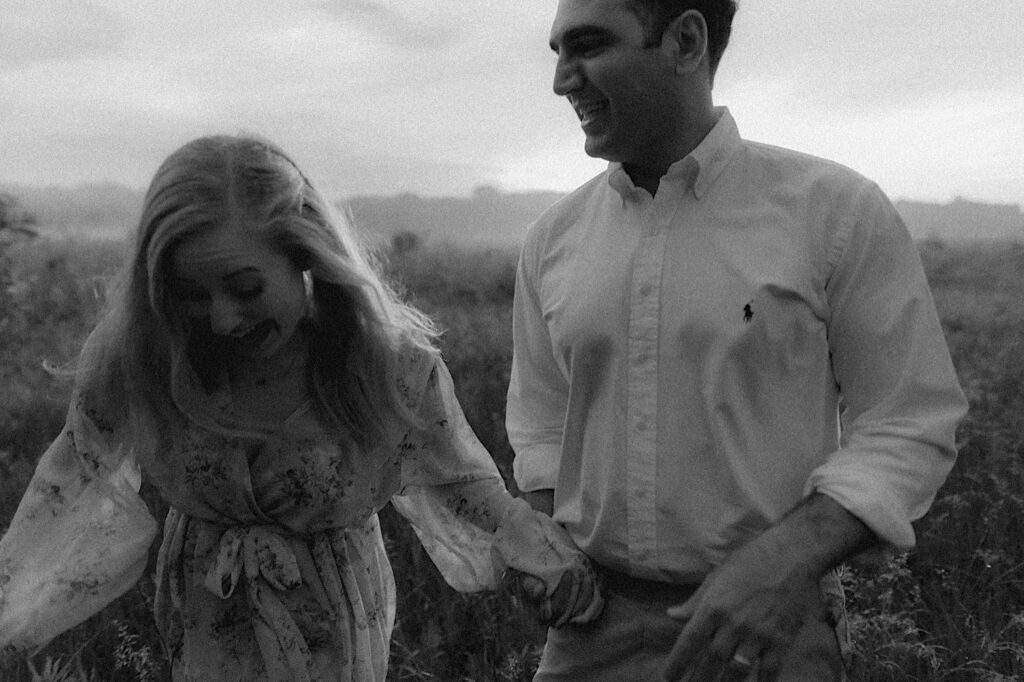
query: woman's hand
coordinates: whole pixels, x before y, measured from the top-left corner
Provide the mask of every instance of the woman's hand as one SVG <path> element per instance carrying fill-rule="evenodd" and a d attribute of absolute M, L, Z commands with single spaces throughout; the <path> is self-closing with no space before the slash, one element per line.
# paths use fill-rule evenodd
<path fill-rule="evenodd" d="M 584 623 L 592 621 L 600 615 L 604 605 L 598 577 L 588 557 L 578 549 L 564 529 L 545 514 L 535 511 L 523 500 L 517 498 L 509 504 L 499 523 L 492 546 L 492 558 L 502 584 L 536 610 L 541 621 L 556 628 L 568 623 Z"/>

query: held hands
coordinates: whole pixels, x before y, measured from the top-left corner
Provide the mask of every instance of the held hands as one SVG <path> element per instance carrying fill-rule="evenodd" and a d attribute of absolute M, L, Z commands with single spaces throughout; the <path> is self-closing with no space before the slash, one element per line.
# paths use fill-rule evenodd
<path fill-rule="evenodd" d="M 492 561 L 503 585 L 537 608 L 542 621 L 556 628 L 568 623 L 587 623 L 599 617 L 604 605 L 597 576 L 587 556 L 577 548 L 564 529 L 543 513 L 535 511 L 522 499 L 515 499 L 509 505 L 498 525 L 492 546 Z"/>

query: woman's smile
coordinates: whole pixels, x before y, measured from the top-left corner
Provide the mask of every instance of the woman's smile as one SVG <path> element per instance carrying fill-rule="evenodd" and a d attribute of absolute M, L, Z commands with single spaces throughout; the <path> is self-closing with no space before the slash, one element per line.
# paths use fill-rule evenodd
<path fill-rule="evenodd" d="M 257 355 L 269 335 L 274 331 L 280 331 L 278 325 L 272 320 L 267 319 L 257 324 L 240 334 L 233 334 L 227 337 L 228 344 L 236 347 L 238 351 L 245 355 Z"/>

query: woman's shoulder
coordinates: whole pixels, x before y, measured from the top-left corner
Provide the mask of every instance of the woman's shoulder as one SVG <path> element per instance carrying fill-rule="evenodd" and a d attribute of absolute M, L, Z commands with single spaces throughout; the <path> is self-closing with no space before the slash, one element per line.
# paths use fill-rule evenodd
<path fill-rule="evenodd" d="M 70 407 L 73 416 L 87 420 L 98 432 L 111 436 L 122 430 L 127 417 L 128 409 L 125 387 L 127 379 L 124 373 L 121 355 L 115 344 L 111 344 L 104 331 L 102 324 L 89 334 L 83 345 L 76 371 L 75 384 Z"/>
<path fill-rule="evenodd" d="M 67 427 L 80 445 L 108 452 L 116 451 L 124 439 L 127 420 L 125 406 L 118 404 L 116 397 L 104 395 L 90 388 L 80 386 L 75 389 L 69 408 Z"/>
<path fill-rule="evenodd" d="M 398 348 L 395 360 L 395 373 L 398 390 L 403 402 L 408 409 L 415 410 L 436 371 L 436 367 L 440 361 L 440 352 L 435 348 L 412 343 L 405 343 Z"/>

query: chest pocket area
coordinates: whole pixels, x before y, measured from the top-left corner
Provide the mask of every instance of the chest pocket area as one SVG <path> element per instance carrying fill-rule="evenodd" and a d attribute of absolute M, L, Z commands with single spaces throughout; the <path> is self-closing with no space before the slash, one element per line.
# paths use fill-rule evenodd
<path fill-rule="evenodd" d="M 806 370 L 821 367 L 821 362 L 828 352 L 827 338 L 825 321 L 816 314 L 813 305 L 799 292 L 773 284 L 766 284 L 757 289 L 748 301 L 735 307 L 735 323 L 729 325 L 733 332 L 727 351 L 730 360 L 759 372 L 799 373 Z"/>

